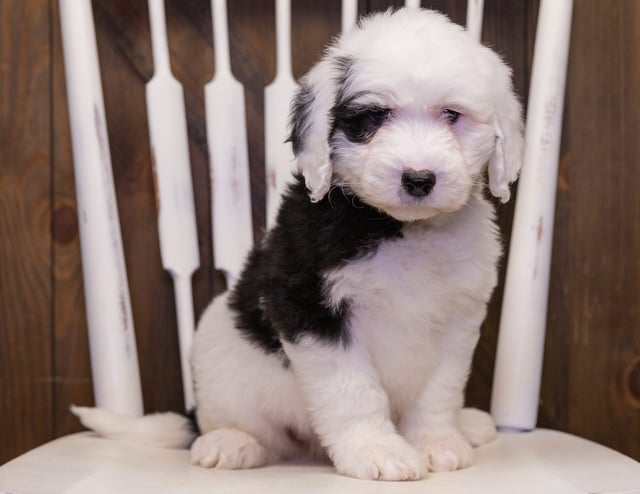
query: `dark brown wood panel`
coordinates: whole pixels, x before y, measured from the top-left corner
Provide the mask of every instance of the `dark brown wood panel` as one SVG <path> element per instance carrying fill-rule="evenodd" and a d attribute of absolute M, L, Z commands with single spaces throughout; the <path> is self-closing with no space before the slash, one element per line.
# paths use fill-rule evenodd
<path fill-rule="evenodd" d="M 597 2 L 576 2 L 566 103 L 565 140 L 558 191 L 557 221 L 549 325 L 541 406 L 545 424 L 563 428 L 619 449 L 638 458 L 640 454 L 640 444 L 637 440 L 640 423 L 638 360 L 640 355 L 640 313 L 637 302 L 640 285 L 640 204 L 637 193 L 640 182 L 640 143 L 636 138 L 640 124 L 640 106 L 637 101 L 640 84 L 640 4 L 632 0 L 605 4 Z"/>
<path fill-rule="evenodd" d="M 292 9 L 292 61 L 294 78 L 298 78 L 305 74 L 320 58 L 326 45 L 341 32 L 341 2 L 337 0 L 332 0 L 325 2 L 293 2 Z M 361 0 L 359 8 L 363 8 Z"/>
<path fill-rule="evenodd" d="M 604 2 L 584 0 L 575 5 L 557 205 L 551 293 L 539 423 L 594 439 L 640 459 L 640 346 L 638 296 L 640 285 L 640 203 L 635 196 L 640 185 L 640 145 L 637 138 L 640 126 L 640 3 L 635 0 Z M 0 462 L 52 437 L 80 429 L 68 410 L 70 403 L 93 403 L 83 298 L 76 207 L 58 13 L 56 0 L 0 0 L 0 394 Z M 122 0 L 93 0 L 114 174 L 132 302 L 146 410 L 183 410 L 172 284 L 160 262 L 145 105 L 144 88 L 153 73 L 146 2 Z M 223 277 L 213 269 L 209 177 L 203 87 L 215 73 L 209 1 L 203 0 L 165 0 L 173 72 L 184 86 L 202 268 L 194 275 L 194 298 L 197 316 L 224 285 Z M 274 0 L 236 0 L 228 2 L 232 67 L 235 77 L 245 85 L 255 235 L 260 239 L 264 226 L 264 193 L 263 90 L 275 75 Z M 486 2 L 483 41 L 500 53 L 513 68 L 516 89 L 526 104 L 538 5 L 538 0 L 499 0 Z M 323 1 L 292 1 L 293 74 L 299 78 L 319 58 L 326 43 L 340 31 L 340 0 Z M 486 408 L 489 404 L 502 289 L 500 284 L 493 298 L 475 359 L 468 390 L 468 402 Z M 455 22 L 465 23 L 466 0 L 423 0 L 422 5 L 446 11 Z M 402 0 L 360 0 L 360 14 L 403 4 Z M 507 246 L 514 205 L 498 206 L 499 220 Z"/>
<path fill-rule="evenodd" d="M 52 299 L 51 272 L 50 135 L 51 131 L 49 103 L 50 74 L 49 3 L 41 0 L 3 0 L 0 4 L 0 396 L 0 463 L 53 437 L 51 356 L 52 352 L 51 325 Z"/>

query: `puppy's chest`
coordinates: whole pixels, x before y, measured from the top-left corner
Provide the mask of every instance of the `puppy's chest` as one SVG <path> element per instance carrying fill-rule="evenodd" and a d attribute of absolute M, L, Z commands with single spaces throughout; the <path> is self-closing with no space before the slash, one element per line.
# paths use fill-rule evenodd
<path fill-rule="evenodd" d="M 458 333 L 453 339 L 475 341 L 481 318 L 496 281 L 496 264 L 501 250 L 492 225 L 487 224 L 485 229 L 480 228 L 467 231 L 407 230 L 401 239 L 383 242 L 372 256 L 353 261 L 327 275 L 328 292 L 333 304 L 348 299 L 350 308 L 348 329 L 355 343 L 365 347 L 389 396 L 394 412 L 401 413 L 417 395 L 436 368 L 443 364 L 442 356 L 446 339 L 454 333 Z"/>
<path fill-rule="evenodd" d="M 469 298 L 486 302 L 495 284 L 496 266 L 500 253 L 499 242 L 489 221 L 467 231 L 456 228 L 438 228 L 420 227 L 404 229 L 402 238 L 384 240 L 373 253 L 351 261 L 326 275 L 328 291 L 332 304 L 347 300 L 355 313 L 368 312 L 376 313 L 378 317 L 391 318 L 399 325 L 406 317 L 408 326 L 414 318 L 435 322 L 442 319 L 448 310 L 455 310 Z"/>

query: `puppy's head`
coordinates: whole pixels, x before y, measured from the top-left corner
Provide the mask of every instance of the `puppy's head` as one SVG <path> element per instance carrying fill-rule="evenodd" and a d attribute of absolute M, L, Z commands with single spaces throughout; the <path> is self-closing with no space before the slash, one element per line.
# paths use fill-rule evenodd
<path fill-rule="evenodd" d="M 346 186 L 367 203 L 402 221 L 425 219 L 442 212 L 455 211 L 463 206 L 483 179 L 485 165 L 488 169 L 490 191 L 504 202 L 509 199 L 509 184 L 516 179 L 521 164 L 522 134 L 521 106 L 513 92 L 510 70 L 494 52 L 478 43 L 462 28 L 435 11 L 403 9 L 371 16 L 362 20 L 358 28 L 329 47 L 321 61 L 302 79 L 300 89 L 292 105 L 291 142 L 312 201 L 320 201 L 333 185 Z"/>

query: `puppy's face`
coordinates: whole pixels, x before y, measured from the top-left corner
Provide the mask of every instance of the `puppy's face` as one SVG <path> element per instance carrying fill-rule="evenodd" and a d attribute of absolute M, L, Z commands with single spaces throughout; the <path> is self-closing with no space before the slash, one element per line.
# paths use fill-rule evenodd
<path fill-rule="evenodd" d="M 474 102 L 487 100 L 480 87 L 469 87 L 465 75 L 436 61 L 437 53 L 423 55 L 423 64 L 409 64 L 419 54 L 414 48 L 408 56 L 395 47 L 380 46 L 378 50 L 363 54 L 349 64 L 342 89 L 331 112 L 332 124 L 329 133 L 330 158 L 333 166 L 333 180 L 350 188 L 364 201 L 403 221 L 428 218 L 438 213 L 455 211 L 467 202 L 473 185 L 481 182 L 484 165 L 492 155 L 495 145 L 494 133 L 487 110 Z"/>
<path fill-rule="evenodd" d="M 465 31 L 435 12 L 401 10 L 394 13 L 379 14 L 364 20 L 360 28 L 340 40 L 328 50 L 323 60 L 303 79 L 301 90 L 294 102 L 291 139 L 312 200 L 320 200 L 332 185 L 347 187 L 367 203 L 402 221 L 430 218 L 439 213 L 455 211 L 466 204 L 475 185 L 482 183 L 485 165 L 489 163 L 490 186 L 493 194 L 508 200 L 508 184 L 517 177 L 522 144 L 520 106 L 511 89 L 510 72 L 493 52 L 474 41 Z"/>

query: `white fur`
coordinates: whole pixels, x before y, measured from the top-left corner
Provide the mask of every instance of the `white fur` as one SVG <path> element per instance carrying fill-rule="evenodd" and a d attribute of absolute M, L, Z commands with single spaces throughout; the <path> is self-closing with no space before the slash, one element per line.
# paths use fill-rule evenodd
<path fill-rule="evenodd" d="M 490 204 L 475 196 L 467 207 L 442 219 L 408 227 L 402 240 L 383 244 L 374 255 L 351 263 L 326 275 L 332 299 L 352 299 L 351 345 L 346 346 L 325 344 L 308 337 L 295 344 L 285 344 L 285 351 L 293 366 L 292 372 L 245 340 L 235 328 L 223 294 L 204 313 L 194 340 L 193 360 L 199 421 L 204 432 L 233 428 L 250 433 L 272 456 L 264 462 L 300 454 L 306 446 L 317 453 L 319 441 L 341 473 L 361 478 L 399 480 L 420 478 L 427 471 L 453 470 L 471 464 L 472 448 L 495 438 L 495 429 L 485 412 L 461 411 L 463 390 L 487 301 L 496 280 L 495 263 L 500 253 Z M 196 458 L 207 455 L 199 443 Z M 291 430 L 298 441 L 291 441 Z"/>
<path fill-rule="evenodd" d="M 349 344 L 331 344 L 306 336 L 295 342 L 282 342 L 290 367 L 253 345 L 234 326 L 234 317 L 227 305 L 227 294 L 218 297 L 204 313 L 194 339 L 192 360 L 198 419 L 203 434 L 192 446 L 192 462 L 208 467 L 246 469 L 307 452 L 317 457 L 328 455 L 340 473 L 366 479 L 407 480 L 420 478 L 428 471 L 447 471 L 471 465 L 474 448 L 495 438 L 495 429 L 487 413 L 462 409 L 464 388 L 486 306 L 496 282 L 496 267 L 501 251 L 492 205 L 483 197 L 483 172 L 488 169 L 491 193 L 507 201 L 510 184 L 518 174 L 522 144 L 520 106 L 511 88 L 510 71 L 494 52 L 476 43 L 465 31 L 435 12 L 403 10 L 369 17 L 358 30 L 338 41 L 303 80 L 314 95 L 309 119 L 304 120 L 298 162 L 313 202 L 321 200 L 333 185 L 346 186 L 367 203 L 406 223 L 402 237 L 381 243 L 373 253 L 356 258 L 323 275 L 329 305 L 349 300 Z M 354 63 L 342 91 L 393 111 L 393 118 L 379 129 L 369 143 L 353 143 L 337 133 L 330 160 L 329 115 L 340 87 L 335 57 L 349 57 Z M 432 170 L 438 181 L 430 194 L 419 199 L 402 194 L 401 175 L 405 169 Z M 105 425 L 80 412 L 83 423 L 104 433 L 131 434 L 141 437 L 134 419 Z M 442 114 L 446 108 L 461 112 L 460 120 L 451 125 Z"/>
<path fill-rule="evenodd" d="M 195 438 L 195 434 L 191 429 L 191 425 L 188 419 L 181 415 L 172 412 L 148 415 L 141 417 L 132 417 L 98 408 L 71 406 L 71 410 L 80 420 L 83 425 L 105 437 L 165 448 L 183 448 L 189 446 Z"/>
<path fill-rule="evenodd" d="M 410 220 L 459 207 L 454 199 L 469 192 L 470 186 L 481 179 L 480 174 L 488 161 L 490 191 L 505 203 L 509 198 L 509 184 L 516 179 L 520 166 L 523 145 L 521 107 L 512 90 L 511 71 L 493 51 L 479 44 L 462 27 L 452 24 L 444 15 L 431 11 L 415 11 L 403 9 L 393 14 L 387 12 L 371 16 L 361 21 L 361 29 L 352 32 L 330 48 L 322 60 L 301 81 L 311 87 L 315 96 L 313 115 L 308 125 L 310 138 L 298 156 L 298 165 L 305 177 L 312 201 L 320 200 L 331 186 L 332 171 L 345 174 L 345 180 L 364 199 L 402 220 Z M 326 117 L 334 103 L 340 76 L 333 61 L 339 57 L 355 58 L 356 69 L 346 83 L 347 91 L 354 94 L 366 89 L 365 99 L 393 109 L 397 123 L 377 133 L 372 146 L 355 156 L 347 152 L 350 163 L 357 157 L 361 166 L 347 171 L 341 162 L 331 164 L 326 138 L 330 125 Z M 447 184 L 421 208 L 396 214 L 398 207 L 395 191 L 387 188 L 398 182 L 393 180 L 404 167 L 427 168 L 440 173 L 440 184 Z M 463 113 L 461 119 L 450 129 L 441 117 L 441 110 L 451 108 Z"/>
<path fill-rule="evenodd" d="M 192 360 L 194 375 L 198 420 L 203 433 L 222 428 L 242 430 L 254 436 L 268 451 L 272 459 L 299 455 L 308 449 L 301 442 L 317 442 L 311 431 L 304 402 L 293 374 L 283 367 L 279 359 L 267 355 L 247 341 L 235 327 L 232 314 L 227 305 L 227 293 L 214 300 L 202 316 L 194 338 Z M 309 444 L 314 451 L 319 451 L 319 447 Z"/>
<path fill-rule="evenodd" d="M 218 413 L 235 390 L 251 388 L 250 421 L 242 423 L 231 413 L 213 428 L 234 426 L 251 432 L 270 451 L 271 437 L 286 428 L 295 430 L 299 438 L 315 444 L 318 440 L 341 473 L 358 477 L 394 480 L 419 478 L 427 471 L 455 470 L 472 464 L 472 447 L 495 438 L 495 429 L 485 415 L 469 413 L 461 420 L 463 392 L 487 303 L 496 282 L 496 265 L 501 252 L 491 206 L 482 196 L 482 175 L 488 164 L 491 193 L 507 201 L 510 184 L 517 176 L 522 148 L 521 108 L 512 90 L 509 70 L 494 52 L 477 44 L 468 34 L 437 13 L 403 11 L 373 16 L 362 23 L 362 28 L 335 44 L 303 80 L 314 94 L 311 116 L 305 124 L 298 162 L 313 201 L 321 200 L 333 184 L 350 187 L 361 199 L 400 220 L 414 222 L 404 229 L 402 239 L 381 244 L 375 253 L 324 274 L 330 302 L 350 301 L 349 345 L 329 345 L 310 338 L 283 345 L 294 373 L 270 368 L 274 363 L 241 339 L 229 324 L 221 325 L 225 317 L 224 299 L 205 315 L 194 344 L 195 381 L 220 383 L 221 378 L 212 376 L 211 363 L 224 374 L 242 376 L 242 381 L 198 390 L 198 401 Z M 328 117 L 339 90 L 363 103 L 393 110 L 393 118 L 367 144 L 352 143 L 339 133 L 334 139 L 331 160 Z M 418 201 L 399 194 L 402 171 L 408 169 L 434 171 L 437 181 L 432 193 Z M 250 360 L 237 360 L 239 349 L 219 345 L 220 337 L 255 353 Z M 334 62 L 338 56 L 353 60 L 353 66 L 340 89 L 341 65 Z M 451 108 L 462 114 L 453 126 L 443 116 L 443 110 Z M 276 446 L 284 456 L 292 453 L 279 440 Z M 252 376 L 269 375 L 268 379 L 254 381 Z M 206 360 L 198 357 L 206 351 Z"/>

